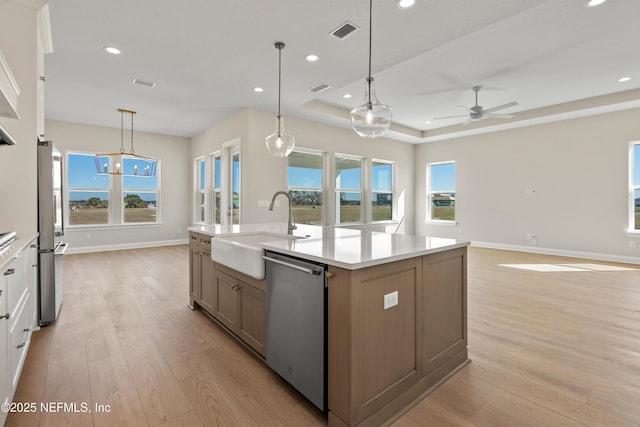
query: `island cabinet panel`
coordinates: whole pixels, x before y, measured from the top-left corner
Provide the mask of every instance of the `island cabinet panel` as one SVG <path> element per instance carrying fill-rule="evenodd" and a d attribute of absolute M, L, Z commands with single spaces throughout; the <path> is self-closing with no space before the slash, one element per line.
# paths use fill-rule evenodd
<path fill-rule="evenodd" d="M 423 292 L 422 296 L 423 312 L 423 374 L 427 375 L 461 351 L 465 351 L 467 344 L 467 321 L 466 252 L 466 248 L 448 251 L 423 257 Z"/>
<path fill-rule="evenodd" d="M 417 382 L 421 371 L 420 309 L 421 297 L 420 281 L 422 277 L 420 258 L 405 260 L 349 272 L 337 270 L 329 284 L 329 410 L 349 425 L 356 425 L 387 405 Z M 398 304 L 385 309 L 385 296 L 396 292 L 398 296 Z M 340 277 L 349 277 L 348 294 L 342 289 L 332 289 L 333 285 L 343 287 L 339 280 L 331 281 Z M 349 302 L 338 302 L 338 295 Z M 349 361 L 348 365 L 342 360 L 346 355 Z M 349 330 L 346 335 L 341 328 Z M 337 302 L 339 307 L 330 307 Z M 351 381 L 345 385 L 345 378 Z"/>
<path fill-rule="evenodd" d="M 190 263 L 189 276 L 190 274 L 189 286 L 190 296 L 189 294 L 191 308 L 195 308 L 200 303 L 201 295 L 201 280 L 200 276 L 201 268 L 201 250 L 198 241 L 198 235 L 194 232 L 190 233 L 189 258 Z"/>
<path fill-rule="evenodd" d="M 238 336 L 260 354 L 264 356 L 265 352 L 266 316 L 266 293 L 247 284 L 242 283 L 240 290 L 240 300 L 238 320 Z"/>
<path fill-rule="evenodd" d="M 213 317 L 259 354 L 264 357 L 265 351 L 266 317 L 266 281 L 254 279 L 237 271 L 224 266 L 218 263 L 214 263 L 213 276 L 213 285 L 214 293 L 212 310 L 207 309 L 205 303 L 201 304 Z"/>
<path fill-rule="evenodd" d="M 237 315 L 239 303 L 239 294 L 237 291 L 238 287 L 236 279 L 220 271 L 216 271 L 214 283 L 215 289 L 215 304 L 213 313 L 211 313 L 217 320 L 233 332 L 237 331 Z"/>
<path fill-rule="evenodd" d="M 206 250 L 202 250 L 201 255 L 201 262 L 200 269 L 201 296 L 200 305 L 211 314 L 213 312 L 215 305 L 215 264 L 211 257 L 210 251 Z"/>
<path fill-rule="evenodd" d="M 328 297 L 328 421 L 330 426 L 377 426 L 385 424 L 426 395 L 467 363 L 466 292 L 466 246 L 353 271 L 329 266 Z M 397 291 L 397 304 L 385 307 L 385 301 L 391 299 Z"/>

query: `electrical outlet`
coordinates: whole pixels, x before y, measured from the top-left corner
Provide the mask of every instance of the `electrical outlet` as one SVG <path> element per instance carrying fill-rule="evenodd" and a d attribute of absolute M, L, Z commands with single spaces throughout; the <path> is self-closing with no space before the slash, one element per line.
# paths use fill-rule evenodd
<path fill-rule="evenodd" d="M 633 249 L 636 248 L 636 241 L 634 240 L 630 240 L 629 243 L 629 247 Z"/>
<path fill-rule="evenodd" d="M 532 246 L 536 246 L 537 244 L 537 238 L 536 234 L 531 234 L 531 244 Z"/>
<path fill-rule="evenodd" d="M 85 233 L 85 238 L 86 240 L 90 240 L 91 238 L 91 234 L 89 233 Z"/>
<path fill-rule="evenodd" d="M 266 208 L 270 207 L 269 206 L 269 201 L 267 200 L 257 200 L 257 207 Z"/>
<path fill-rule="evenodd" d="M 394 292 L 387 294 L 384 295 L 384 310 L 386 310 L 397 305 L 398 303 L 398 291 L 394 291 Z"/>

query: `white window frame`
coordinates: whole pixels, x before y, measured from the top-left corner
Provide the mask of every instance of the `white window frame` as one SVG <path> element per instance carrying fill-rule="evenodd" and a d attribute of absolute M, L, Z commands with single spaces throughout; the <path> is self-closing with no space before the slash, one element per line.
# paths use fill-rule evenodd
<path fill-rule="evenodd" d="M 431 184 L 432 186 L 432 166 L 442 165 L 449 164 L 453 164 L 456 168 L 456 172 L 455 177 L 457 179 L 457 166 L 456 161 L 452 160 L 448 161 L 444 161 L 434 162 L 427 163 L 426 180 L 426 186 L 427 190 L 426 199 L 426 217 L 425 222 L 431 223 L 450 224 L 457 224 L 457 213 L 452 220 L 431 219 L 431 198 L 433 193 L 453 193 L 457 196 L 456 189 L 441 190 L 437 191 L 432 191 Z M 458 180 L 454 179 L 454 182 Z M 457 202 L 456 205 L 457 208 Z"/>
<path fill-rule="evenodd" d="M 206 224 L 207 189 L 206 170 L 207 168 L 205 156 L 201 156 L 194 159 L 194 209 L 193 222 L 197 224 Z M 202 177 L 201 174 L 201 166 L 203 163 L 205 167 L 205 188 L 201 190 L 200 185 Z M 201 216 L 201 212 L 204 207 L 204 213 L 202 218 Z"/>
<path fill-rule="evenodd" d="M 635 191 L 640 189 L 640 182 L 638 185 L 634 185 L 634 166 L 635 162 L 634 155 L 635 147 L 640 145 L 640 140 L 639 140 L 629 142 L 629 153 L 628 157 L 629 161 L 628 169 L 629 173 L 628 180 L 628 186 L 629 190 L 628 197 L 628 228 L 627 233 L 635 235 L 640 235 L 640 229 L 635 229 Z"/>
<path fill-rule="evenodd" d="M 365 158 L 358 156 L 340 153 L 335 153 L 333 163 L 332 183 L 334 188 L 334 196 L 335 212 L 334 221 L 335 225 L 353 225 L 366 223 L 365 212 L 363 209 L 371 199 L 365 196 L 369 193 L 366 191 L 367 186 L 365 170 L 367 170 Z M 336 179 L 336 165 L 338 158 L 343 159 L 358 161 L 360 162 L 360 190 L 350 189 L 344 189 L 337 186 Z M 361 197 L 360 202 L 360 220 L 355 222 L 343 222 L 339 221 L 340 215 L 340 201 L 339 194 L 342 193 L 359 193 Z"/>
<path fill-rule="evenodd" d="M 368 215 L 371 223 L 380 223 L 394 221 L 397 219 L 397 211 L 395 195 L 396 175 L 396 162 L 382 159 L 372 158 L 368 167 L 369 173 L 369 190 L 370 194 L 369 199 L 370 200 L 366 208 L 370 211 Z M 373 186 L 373 171 L 374 163 L 387 164 L 391 166 L 391 191 L 374 191 Z M 391 218 L 388 219 L 373 221 L 373 194 L 391 194 L 392 205 Z"/>
<path fill-rule="evenodd" d="M 222 155 L 221 151 L 216 151 L 209 156 L 211 167 L 210 191 L 206 192 L 211 195 L 211 200 L 208 204 L 211 209 L 211 224 L 220 225 L 222 221 L 222 205 L 220 209 L 216 208 L 216 195 L 219 194 L 222 201 L 222 175 L 223 171 L 222 162 Z M 220 186 L 216 187 L 215 177 L 216 175 L 216 159 L 220 158 Z M 220 221 L 216 223 L 216 214 L 219 209 L 220 213 Z"/>
<path fill-rule="evenodd" d="M 95 156 L 96 152 L 85 151 L 81 150 L 67 150 L 65 154 L 64 170 L 65 178 L 63 181 L 63 191 L 66 197 L 66 201 L 63 207 L 65 228 L 72 229 L 92 229 L 115 228 L 145 227 L 162 225 L 161 216 L 161 162 L 158 158 L 156 170 L 156 180 L 157 185 L 155 191 L 147 190 L 124 189 L 122 176 L 109 175 L 109 185 L 108 189 L 96 188 L 69 188 L 69 155 L 78 155 Z M 108 223 L 104 224 L 69 224 L 69 213 L 70 191 L 104 192 L 109 193 Z M 156 221 L 152 222 L 124 222 L 124 193 L 157 193 L 156 205 Z"/>
<path fill-rule="evenodd" d="M 326 187 L 327 175 L 326 161 L 327 153 L 320 150 L 301 148 L 296 148 L 292 151 L 304 154 L 319 156 L 321 160 L 322 168 L 322 178 L 321 187 L 294 187 L 288 186 L 288 192 L 295 191 L 309 191 L 320 192 L 322 195 L 322 213 L 321 224 L 327 224 L 327 191 Z M 287 162 L 287 184 L 289 179 L 288 172 L 289 165 Z"/>

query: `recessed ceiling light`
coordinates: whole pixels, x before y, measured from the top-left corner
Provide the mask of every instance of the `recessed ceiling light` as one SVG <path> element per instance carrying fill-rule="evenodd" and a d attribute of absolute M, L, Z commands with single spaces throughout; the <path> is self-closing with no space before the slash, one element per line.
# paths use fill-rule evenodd
<path fill-rule="evenodd" d="M 425 124 L 431 124 L 431 121 L 425 121 Z"/>
<path fill-rule="evenodd" d="M 253 91 L 257 93 L 261 93 L 265 90 L 263 88 L 259 87 L 255 87 L 254 86 Z"/>
<path fill-rule="evenodd" d="M 631 77 L 626 76 L 621 78 L 617 81 L 622 82 L 627 82 L 631 80 Z"/>
<path fill-rule="evenodd" d="M 593 7 L 598 6 L 606 2 L 608 0 L 589 0 L 587 4 L 585 5 L 588 7 Z"/>
<path fill-rule="evenodd" d="M 352 97 L 352 95 L 347 93 L 348 94 L 344 94 L 343 97 L 343 98 L 348 99 Z"/>
<path fill-rule="evenodd" d="M 104 49 L 107 52 L 112 54 L 117 55 L 121 54 L 121 51 L 118 49 L 114 47 L 110 46 L 105 46 Z"/>
<path fill-rule="evenodd" d="M 397 7 L 401 9 L 407 9 L 413 7 L 415 4 L 415 0 L 398 0 L 397 3 Z"/>
<path fill-rule="evenodd" d="M 305 59 L 310 62 L 314 62 L 318 60 L 320 58 L 316 55 L 314 54 L 310 54 L 305 56 Z"/>

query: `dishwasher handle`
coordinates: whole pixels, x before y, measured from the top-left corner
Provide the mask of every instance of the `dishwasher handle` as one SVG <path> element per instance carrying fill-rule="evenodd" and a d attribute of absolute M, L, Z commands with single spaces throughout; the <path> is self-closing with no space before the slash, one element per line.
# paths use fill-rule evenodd
<path fill-rule="evenodd" d="M 315 270 L 308 268 L 303 267 L 283 261 L 279 260 L 278 259 L 266 256 L 262 256 L 264 260 L 288 267 L 302 272 L 314 275 L 320 275 L 322 272 L 322 270 Z"/>

